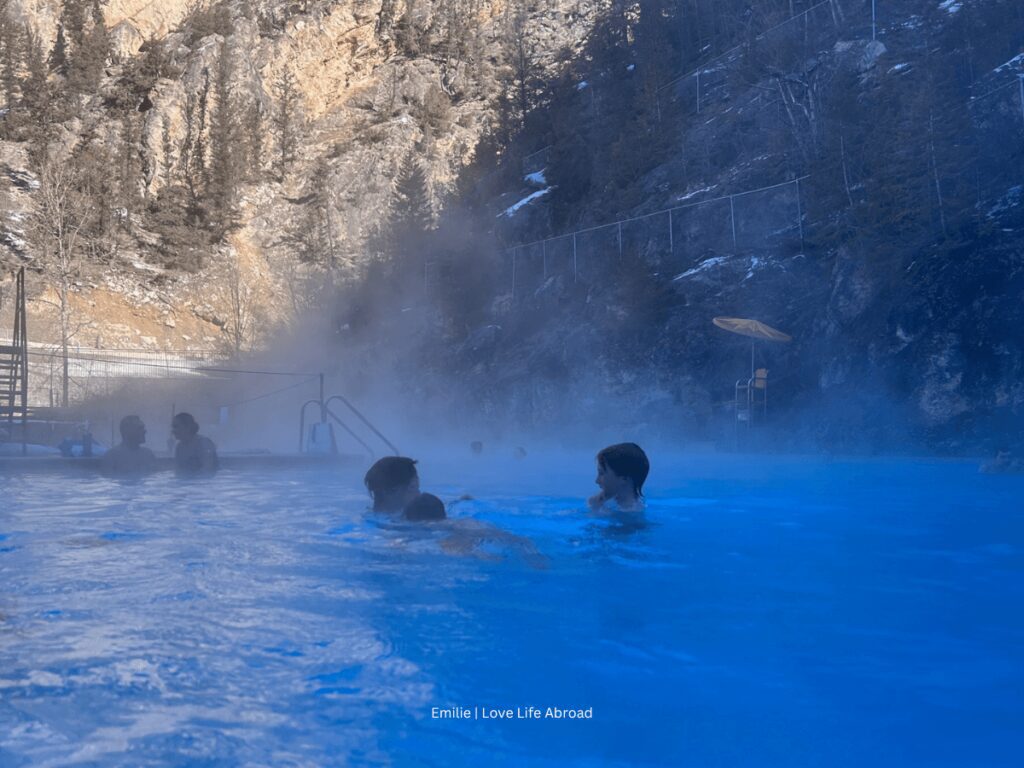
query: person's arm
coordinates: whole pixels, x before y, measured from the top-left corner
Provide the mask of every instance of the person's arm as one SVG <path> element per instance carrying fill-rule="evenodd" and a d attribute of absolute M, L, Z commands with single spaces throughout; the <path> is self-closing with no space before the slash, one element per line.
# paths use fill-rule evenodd
<path fill-rule="evenodd" d="M 517 551 L 524 561 L 533 568 L 543 569 L 548 567 L 548 558 L 538 551 L 533 541 L 527 538 L 513 534 L 489 523 L 469 518 L 462 518 L 452 522 L 452 534 L 441 542 L 442 549 L 453 554 L 469 554 L 486 559 L 502 559 L 495 556 L 480 552 L 477 548 L 482 544 L 489 541 L 508 546 Z"/>

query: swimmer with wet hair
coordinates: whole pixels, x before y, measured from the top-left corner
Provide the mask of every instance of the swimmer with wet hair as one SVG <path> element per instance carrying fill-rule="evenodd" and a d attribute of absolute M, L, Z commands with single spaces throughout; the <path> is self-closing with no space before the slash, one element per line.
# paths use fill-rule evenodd
<path fill-rule="evenodd" d="M 437 496 L 427 493 L 421 493 L 406 505 L 403 515 L 406 520 L 413 522 L 427 522 L 443 520 L 447 517 L 444 503 Z"/>
<path fill-rule="evenodd" d="M 174 453 L 176 473 L 180 476 L 191 477 L 215 474 L 219 468 L 219 461 L 215 444 L 208 438 L 199 434 L 199 425 L 191 413 L 181 412 L 173 416 L 171 429 L 173 437 L 177 440 Z"/>
<path fill-rule="evenodd" d="M 373 510 L 379 512 L 400 513 L 420 494 L 419 479 L 416 468 L 416 461 L 410 458 L 397 456 L 389 456 L 380 459 L 371 466 L 364 478 L 364 482 L 373 502 Z"/>
<path fill-rule="evenodd" d="M 623 512 L 642 512 L 644 508 L 643 495 L 643 485 L 647 478 L 650 466 L 647 456 L 641 448 L 634 443 L 621 443 L 604 448 L 597 455 L 597 476 L 595 481 L 601 490 L 587 501 L 590 509 L 595 512 L 609 506 Z"/>

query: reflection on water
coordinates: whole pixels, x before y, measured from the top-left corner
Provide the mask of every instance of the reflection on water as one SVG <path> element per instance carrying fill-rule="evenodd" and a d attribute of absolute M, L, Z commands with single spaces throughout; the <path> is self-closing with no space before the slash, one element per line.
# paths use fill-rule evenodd
<path fill-rule="evenodd" d="M 0 524 L 0 758 L 1 765 L 462 765 L 831 765 L 1011 765 L 1022 717 L 1024 557 L 1019 478 L 981 478 L 966 464 L 784 464 L 760 469 L 689 461 L 672 473 L 665 461 L 645 518 L 595 519 L 582 512 L 582 498 L 541 496 L 540 481 L 513 496 L 493 481 L 472 489 L 477 500 L 453 505 L 451 525 L 416 527 L 366 513 L 364 493 L 351 478 L 296 472 L 267 476 L 225 473 L 207 482 L 182 484 L 162 475 L 129 486 L 102 479 L 8 478 Z M 431 707 L 594 707 L 591 722 L 432 720 Z"/>

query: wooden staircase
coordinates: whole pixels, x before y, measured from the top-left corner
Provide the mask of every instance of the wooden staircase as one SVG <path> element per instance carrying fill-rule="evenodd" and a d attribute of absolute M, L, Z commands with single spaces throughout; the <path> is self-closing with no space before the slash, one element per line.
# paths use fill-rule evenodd
<path fill-rule="evenodd" d="M 23 454 L 27 453 L 28 430 L 28 346 L 26 327 L 25 271 L 23 266 L 17 274 L 14 316 L 14 327 L 11 344 L 0 344 L 0 434 L 0 442 L 21 442 Z"/>

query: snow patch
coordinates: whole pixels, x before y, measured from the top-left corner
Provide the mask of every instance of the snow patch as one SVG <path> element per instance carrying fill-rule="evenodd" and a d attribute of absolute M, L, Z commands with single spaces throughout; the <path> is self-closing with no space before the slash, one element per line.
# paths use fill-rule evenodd
<path fill-rule="evenodd" d="M 987 212 L 987 217 L 993 218 L 1010 209 L 1021 205 L 1024 201 L 1024 185 L 1017 185 L 1007 190 L 1006 194 L 1001 197 Z"/>
<path fill-rule="evenodd" d="M 911 65 L 905 62 L 903 63 L 899 63 L 893 66 L 888 70 L 888 74 L 898 73 L 909 69 Z"/>
<path fill-rule="evenodd" d="M 713 186 L 709 186 L 686 193 L 676 197 L 676 202 L 683 202 L 703 193 L 712 191 L 715 187 Z"/>
<path fill-rule="evenodd" d="M 1015 56 L 1003 64 L 995 68 L 992 72 L 1000 72 L 1007 69 L 1014 69 L 1020 67 L 1024 67 L 1024 52 Z"/>
<path fill-rule="evenodd" d="M 524 176 L 524 180 L 528 182 L 542 186 L 542 185 L 546 184 L 546 179 L 544 174 L 546 170 L 546 168 Z"/>
<path fill-rule="evenodd" d="M 577 84 L 576 88 L 579 92 L 580 91 L 588 87 L 589 85 L 588 81 L 581 81 L 581 82 Z"/>
<path fill-rule="evenodd" d="M 728 261 L 729 256 L 715 256 L 707 259 L 695 267 L 690 269 L 685 272 L 680 274 L 673 278 L 674 282 L 712 269 Z"/>
<path fill-rule="evenodd" d="M 498 214 L 496 218 L 507 217 L 512 217 L 522 207 L 547 194 L 553 187 L 550 186 L 535 192 L 522 199 L 502 212 Z"/>
<path fill-rule="evenodd" d="M 626 70 L 631 72 L 635 70 L 635 64 L 629 64 L 626 68 Z"/>
<path fill-rule="evenodd" d="M 963 4 L 958 0 L 944 0 L 939 4 L 939 8 L 946 11 L 950 14 L 955 14 L 961 10 Z"/>
<path fill-rule="evenodd" d="M 752 256 L 750 259 L 750 264 L 747 272 L 743 279 L 745 281 L 753 277 L 756 271 L 764 265 L 767 261 L 767 260 L 757 256 Z"/>

